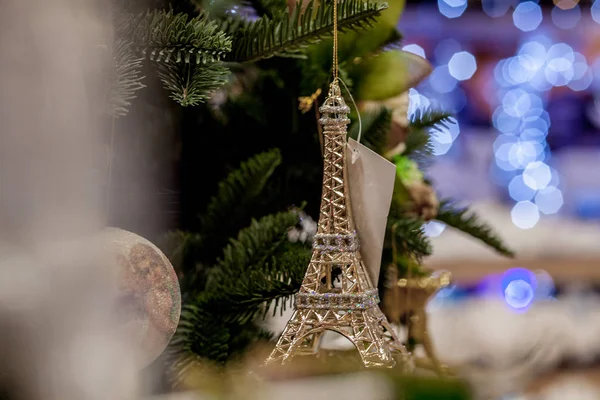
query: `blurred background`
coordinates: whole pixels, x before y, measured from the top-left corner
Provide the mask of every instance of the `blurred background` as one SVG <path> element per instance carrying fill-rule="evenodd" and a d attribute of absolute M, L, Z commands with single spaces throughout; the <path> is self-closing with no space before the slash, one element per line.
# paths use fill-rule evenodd
<path fill-rule="evenodd" d="M 457 279 L 472 281 L 480 279 L 488 273 L 518 266 L 546 269 L 558 280 L 599 277 L 600 251 L 600 175 L 597 171 L 600 159 L 600 2 L 588 0 L 521 1 L 515 0 L 434 0 L 428 1 L 409 1 L 399 26 L 404 36 L 404 50 L 423 56 L 435 66 L 433 73 L 421 84 L 410 92 L 410 114 L 430 105 L 450 110 L 456 114 L 457 123 L 433 137 L 437 160 L 427 171 L 442 197 L 448 196 L 473 204 L 517 251 L 518 260 L 505 262 L 477 244 L 456 246 L 454 240 L 459 240 L 440 223 L 432 222 L 427 227 L 428 234 L 434 238 L 434 255 L 429 262 L 433 266 L 450 268 Z"/>

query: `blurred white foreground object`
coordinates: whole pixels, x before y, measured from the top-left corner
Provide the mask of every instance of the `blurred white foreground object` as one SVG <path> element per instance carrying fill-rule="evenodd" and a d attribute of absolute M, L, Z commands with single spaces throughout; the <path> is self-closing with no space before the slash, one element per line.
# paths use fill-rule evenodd
<path fill-rule="evenodd" d="M 96 239 L 103 223 L 95 171 L 100 154 L 104 105 L 102 70 L 112 62 L 108 52 L 99 50 L 112 40 L 108 0 L 5 0 L 0 13 L 0 171 L 0 387 L 10 399 L 35 400 L 126 400 L 138 398 L 137 371 L 132 354 L 116 328 L 114 307 L 115 277 L 110 272 Z"/>

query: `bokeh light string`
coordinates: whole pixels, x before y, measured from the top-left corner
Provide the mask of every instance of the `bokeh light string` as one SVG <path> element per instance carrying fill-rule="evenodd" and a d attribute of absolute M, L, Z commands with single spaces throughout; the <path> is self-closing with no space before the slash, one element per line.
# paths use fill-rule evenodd
<path fill-rule="evenodd" d="M 541 214 L 553 214 L 559 211 L 563 203 L 563 197 L 560 189 L 558 172 L 548 164 L 551 153 L 546 139 L 551 123 L 546 107 L 548 95 L 553 88 L 565 86 L 574 91 L 586 90 L 592 82 L 593 75 L 585 57 L 566 43 L 554 43 L 546 36 L 541 35 L 528 39 L 521 45 L 515 56 L 500 61 L 495 68 L 494 75 L 497 88 L 496 107 L 493 117 L 493 123 L 499 134 L 494 144 L 495 164 L 492 168 L 497 181 L 507 186 L 508 193 L 515 203 L 511 212 L 513 223 L 523 229 L 533 228 L 538 222 Z"/>

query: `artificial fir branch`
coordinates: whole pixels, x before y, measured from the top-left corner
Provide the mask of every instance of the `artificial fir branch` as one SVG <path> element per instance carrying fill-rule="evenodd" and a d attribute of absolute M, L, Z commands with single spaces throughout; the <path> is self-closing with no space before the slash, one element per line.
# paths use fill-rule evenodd
<path fill-rule="evenodd" d="M 447 124 L 451 123 L 450 119 L 453 115 L 444 111 L 428 108 L 423 110 L 419 109 L 416 111 L 410 119 L 410 126 L 414 129 L 424 129 L 433 128 L 441 126 L 443 127 L 447 127 Z"/>
<path fill-rule="evenodd" d="M 443 111 L 430 109 L 422 110 L 419 109 L 414 113 L 409 122 L 409 133 L 406 140 L 406 149 L 404 154 L 413 158 L 426 158 L 432 156 L 432 147 L 430 142 L 431 134 L 444 128 L 448 128 L 448 124 L 452 123 L 451 114 Z"/>
<path fill-rule="evenodd" d="M 271 18 L 279 12 L 285 11 L 287 9 L 288 5 L 287 1 L 283 0 L 249 0 L 249 2 L 259 16 L 265 16 Z"/>
<path fill-rule="evenodd" d="M 154 61 L 165 63 L 183 63 L 208 64 L 220 61 L 231 50 L 232 42 L 230 37 L 225 33 L 221 31 L 217 22 L 209 20 L 207 15 L 202 14 L 190 19 L 187 14 L 170 11 L 163 11 L 155 10 L 130 17 L 128 24 L 133 43 L 136 49 Z"/>
<path fill-rule="evenodd" d="M 398 218 L 392 217 L 388 221 L 390 236 L 390 240 L 395 240 L 398 251 L 403 255 L 407 257 L 411 257 L 417 260 L 421 260 L 425 256 L 431 255 L 432 251 L 431 245 L 423 230 L 423 222 L 422 220 L 404 216 Z"/>
<path fill-rule="evenodd" d="M 266 262 L 252 266 L 249 270 L 245 279 L 232 281 L 225 285 L 219 286 L 221 291 L 228 294 L 225 303 L 228 311 L 225 320 L 229 322 L 245 323 L 251 320 L 263 310 L 268 310 L 272 304 L 274 314 L 279 308 L 280 312 L 284 310 L 288 301 L 299 289 L 312 253 L 311 247 L 300 244 L 292 244 L 288 242 L 274 255 Z"/>
<path fill-rule="evenodd" d="M 378 109 L 361 114 L 362 126 L 361 142 L 374 151 L 382 155 L 387 144 L 388 136 L 392 120 L 392 112 L 388 108 L 382 107 Z M 359 125 L 355 122 L 350 129 L 349 137 L 356 138 L 358 135 L 358 131 Z"/>
<path fill-rule="evenodd" d="M 157 66 L 157 72 L 166 90 L 170 91 L 170 97 L 182 106 L 196 106 L 207 101 L 212 93 L 214 92 L 228 81 L 229 70 L 219 63 L 204 65 L 165 63 L 159 63 Z"/>
<path fill-rule="evenodd" d="M 450 200 L 441 201 L 440 209 L 435 219 L 461 231 L 479 240 L 491 247 L 500 254 L 509 257 L 514 257 L 514 252 L 506 246 L 503 242 L 494 232 L 492 228 L 485 223 L 481 221 L 477 215 L 466 207 L 460 208 L 455 207 Z"/>
<path fill-rule="evenodd" d="M 254 323 L 254 318 L 273 303 L 282 306 L 298 290 L 311 254 L 310 247 L 300 243 L 290 243 L 287 239 L 287 230 L 298 222 L 297 212 L 290 211 L 264 217 L 239 232 L 238 236 L 224 250 L 224 256 L 211 270 L 210 277 L 204 289 L 195 296 L 189 299 L 182 312 L 179 327 L 171 343 L 170 350 L 175 377 L 181 377 L 185 368 L 205 361 L 222 362 L 239 352 L 246 346 L 264 335 Z"/>
<path fill-rule="evenodd" d="M 165 360 L 169 366 L 169 376 L 174 387 L 184 385 L 186 376 L 191 370 L 201 368 L 206 365 L 223 364 L 229 356 L 229 342 L 232 338 L 228 327 L 207 308 L 203 299 L 199 299 L 193 304 L 183 306 L 178 327 L 165 353 Z"/>
<path fill-rule="evenodd" d="M 128 108 L 131 104 L 130 101 L 136 97 L 136 92 L 146 86 L 143 84 L 142 67 L 143 58 L 134 52 L 132 48 L 132 43 L 119 35 L 115 41 L 113 53 L 113 75 L 111 79 L 112 85 L 109 97 L 110 114 L 115 118 L 125 116 L 128 112 Z"/>
<path fill-rule="evenodd" d="M 243 163 L 223 180 L 219 184 L 217 193 L 211 198 L 204 213 L 199 217 L 202 230 L 207 233 L 206 238 L 207 252 L 211 255 L 216 248 L 221 249 L 231 235 L 232 229 L 239 227 L 239 222 L 258 197 L 263 191 L 274 171 L 281 163 L 281 155 L 279 149 L 273 149 L 253 156 Z"/>
<path fill-rule="evenodd" d="M 219 183 L 218 191 L 210 200 L 205 211 L 199 216 L 201 232 L 188 232 L 177 230 L 169 233 L 165 239 L 164 249 L 179 275 L 186 277 L 182 281 L 183 292 L 200 289 L 204 287 L 206 273 L 208 268 L 214 264 L 217 255 L 227 243 L 231 235 L 232 230 L 236 228 L 254 201 L 262 192 L 268 180 L 277 166 L 282 162 L 279 149 L 274 149 L 256 155 L 244 162 Z"/>
<path fill-rule="evenodd" d="M 207 285 L 207 289 L 212 291 L 214 287 L 220 287 L 227 282 L 232 283 L 231 277 L 236 276 L 242 278 L 254 268 L 263 264 L 272 256 L 280 245 L 287 241 L 287 231 L 298 223 L 299 217 L 296 211 L 289 211 L 280 213 L 268 215 L 258 220 L 252 220 L 250 226 L 241 230 L 236 239 L 232 240 L 225 248 L 221 259 L 211 272 Z"/>
<path fill-rule="evenodd" d="M 233 40 L 231 53 L 227 56 L 227 60 L 238 62 L 250 62 L 275 56 L 293 56 L 310 44 L 330 35 L 333 28 L 333 4 L 312 0 L 304 6 L 299 1 L 291 14 L 285 9 L 281 9 L 275 12 L 272 17 L 266 15 L 255 21 L 249 21 L 238 18 L 228 18 L 221 24 L 220 29 L 229 34 Z M 347 29 L 357 30 L 370 27 L 387 5 L 366 0 L 342 0 L 338 7 L 338 26 L 340 31 Z"/>

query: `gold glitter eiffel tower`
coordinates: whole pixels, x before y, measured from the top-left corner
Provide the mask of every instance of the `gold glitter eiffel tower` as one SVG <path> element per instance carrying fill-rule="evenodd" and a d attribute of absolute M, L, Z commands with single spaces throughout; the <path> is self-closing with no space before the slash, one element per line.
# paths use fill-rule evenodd
<path fill-rule="evenodd" d="M 365 366 L 370 367 L 378 366 L 391 367 L 395 365 L 394 351 L 407 355 L 405 348 L 398 340 L 378 305 L 379 300 L 378 293 L 367 272 L 359 251 L 359 243 L 352 216 L 348 187 L 345 182 L 346 172 L 347 131 L 349 108 L 345 103 L 336 78 L 331 85 L 329 95 L 320 109 L 322 116 L 320 122 L 324 128 L 324 171 L 320 212 L 317 232 L 313 244 L 313 254 L 300 290 L 296 297 L 296 309 L 266 363 L 278 361 L 284 362 L 296 355 L 317 353 L 320 338 L 326 330 L 338 332 L 352 342 L 359 352 Z"/>

